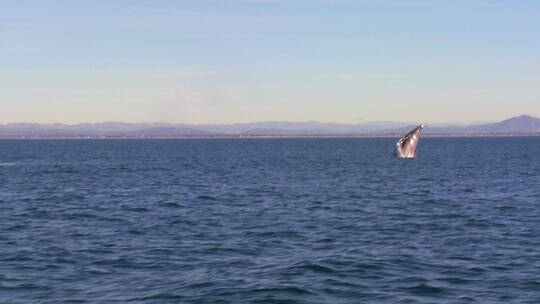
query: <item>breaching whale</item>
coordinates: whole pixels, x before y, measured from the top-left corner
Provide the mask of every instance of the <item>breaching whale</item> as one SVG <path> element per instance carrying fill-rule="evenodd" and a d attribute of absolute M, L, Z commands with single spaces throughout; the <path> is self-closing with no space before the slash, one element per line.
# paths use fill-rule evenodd
<path fill-rule="evenodd" d="M 421 131 L 425 126 L 422 124 L 397 141 L 394 155 L 400 158 L 414 158 L 416 155 L 417 146 L 420 138 Z"/>

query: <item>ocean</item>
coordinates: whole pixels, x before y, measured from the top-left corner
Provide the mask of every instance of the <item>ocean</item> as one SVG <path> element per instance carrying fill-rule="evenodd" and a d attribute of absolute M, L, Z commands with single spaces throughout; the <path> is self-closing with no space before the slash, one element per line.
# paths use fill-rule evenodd
<path fill-rule="evenodd" d="M 0 141 L 0 303 L 536 303 L 540 303 L 540 137 L 512 137 L 504 138 L 426 138 L 421 141 L 417 159 L 393 158 L 394 139 L 196 139 L 168 140 L 56 140 Z"/>

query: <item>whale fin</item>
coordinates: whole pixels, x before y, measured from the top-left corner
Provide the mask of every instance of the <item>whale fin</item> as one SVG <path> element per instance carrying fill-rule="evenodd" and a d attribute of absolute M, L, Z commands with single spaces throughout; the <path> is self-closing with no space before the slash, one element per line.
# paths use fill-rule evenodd
<path fill-rule="evenodd" d="M 420 138 L 421 132 L 425 126 L 421 124 L 413 130 L 399 140 L 396 144 L 395 155 L 400 158 L 412 158 L 416 157 L 417 150 L 417 146 Z"/>

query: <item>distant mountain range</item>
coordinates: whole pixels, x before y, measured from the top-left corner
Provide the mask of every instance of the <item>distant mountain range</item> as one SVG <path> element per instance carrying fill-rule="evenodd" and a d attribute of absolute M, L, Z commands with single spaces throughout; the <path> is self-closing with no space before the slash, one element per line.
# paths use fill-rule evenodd
<path fill-rule="evenodd" d="M 324 123 L 316 122 L 268 122 L 229 124 L 208 124 L 204 125 L 153 123 L 137 123 L 105 122 L 103 123 L 90 123 L 69 125 L 63 124 L 12 123 L 0 125 L 0 138 L 9 139 L 70 138 L 174 138 L 197 137 L 305 137 L 328 136 L 336 137 L 345 136 L 400 136 L 416 126 L 410 123 L 388 122 L 376 122 L 357 124 Z M 524 115 L 495 123 L 479 124 L 464 126 L 427 126 L 423 133 L 428 136 L 478 136 L 509 135 L 540 135 L 540 118 Z"/>

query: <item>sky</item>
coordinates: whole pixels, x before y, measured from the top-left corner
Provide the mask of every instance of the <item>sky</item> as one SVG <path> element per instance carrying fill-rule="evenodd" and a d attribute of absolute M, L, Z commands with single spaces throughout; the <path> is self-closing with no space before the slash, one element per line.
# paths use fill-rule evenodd
<path fill-rule="evenodd" d="M 69 123 L 110 121 L 192 123 L 225 123 L 267 121 L 313 121 L 351 123 L 374 121 L 396 121 L 434 123 L 495 121 L 522 114 L 540 115 L 540 0 L 486 0 L 207 0 L 0 0 L 0 123 L 20 122 Z"/>

